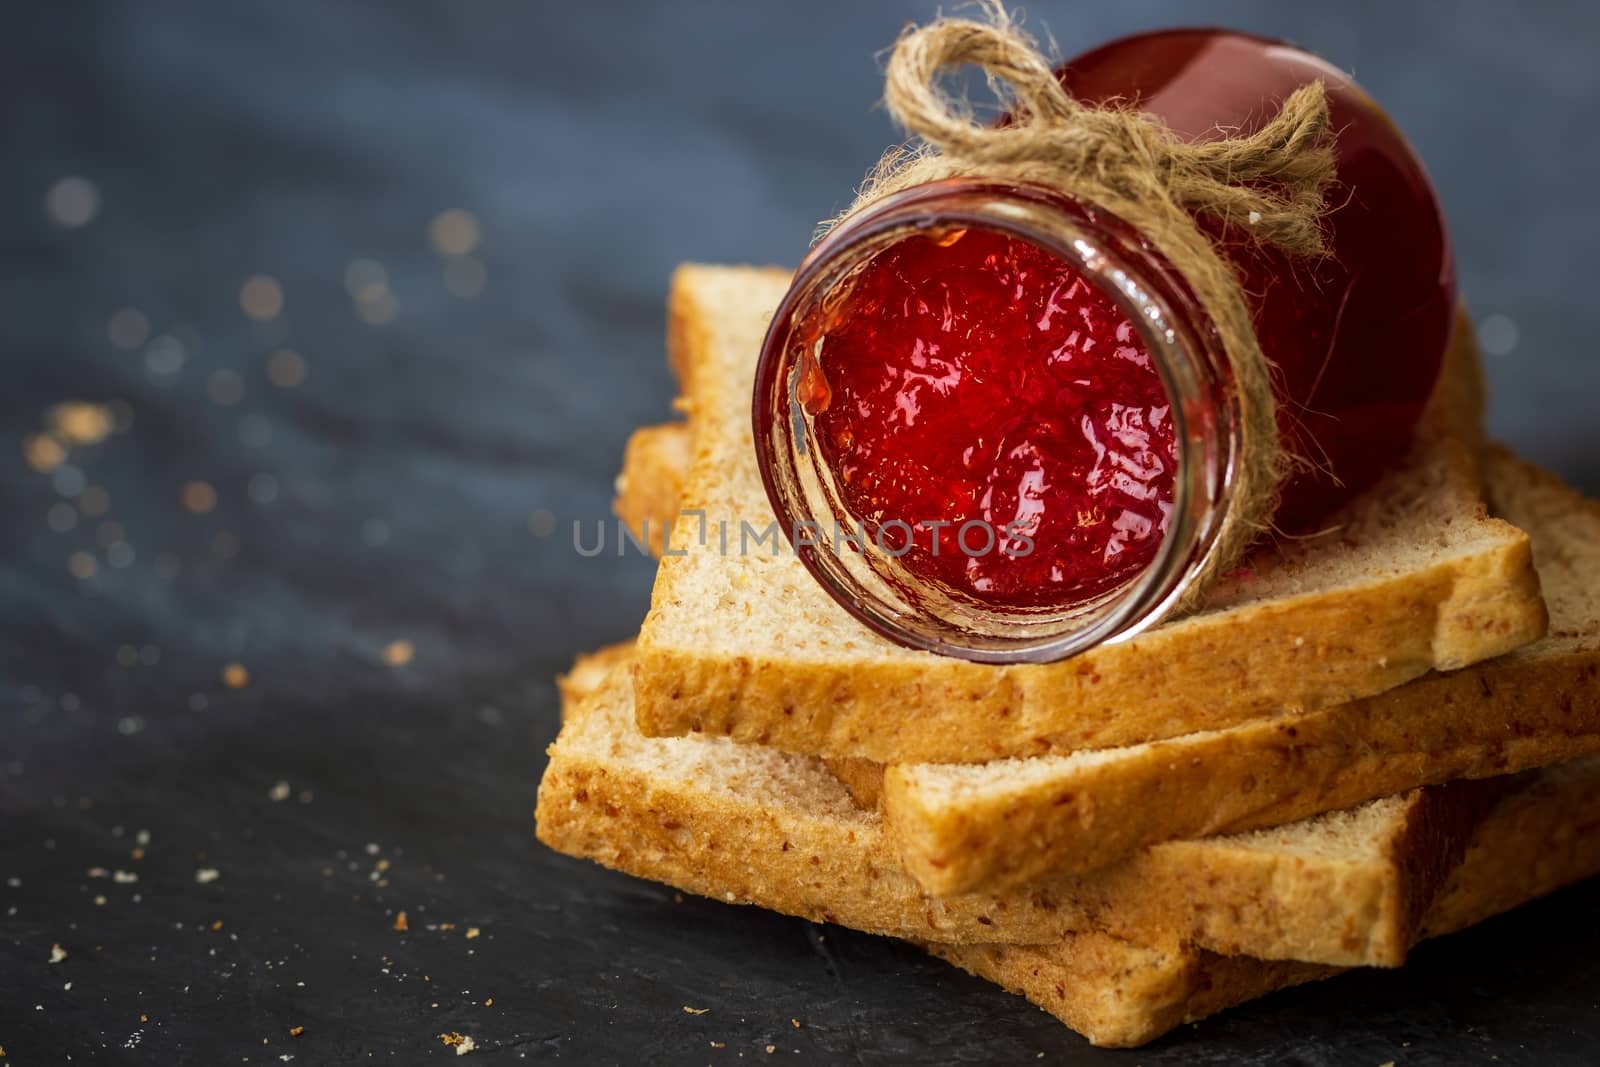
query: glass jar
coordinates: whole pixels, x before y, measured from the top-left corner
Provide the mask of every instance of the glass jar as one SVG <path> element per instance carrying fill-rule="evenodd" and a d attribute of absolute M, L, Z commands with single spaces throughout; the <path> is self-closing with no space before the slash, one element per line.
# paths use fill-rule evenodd
<path fill-rule="evenodd" d="M 799 557 L 839 604 L 878 632 L 909 646 L 990 662 L 1051 661 L 1152 626 L 1189 594 L 1231 505 L 1240 445 L 1237 393 L 1216 328 L 1179 271 L 1123 219 L 1059 190 L 965 178 L 920 184 L 872 204 L 833 229 L 806 256 L 768 331 L 757 370 L 753 408 L 758 461 L 769 498 Z M 1260 346 L 1273 366 L 1281 445 L 1293 461 L 1273 519 L 1278 531 L 1307 533 L 1403 457 L 1449 342 L 1456 293 L 1452 257 L 1439 206 L 1421 164 L 1392 121 L 1348 77 L 1315 56 L 1278 42 L 1220 30 L 1178 30 L 1139 35 L 1105 45 L 1063 65 L 1057 78 L 1084 102 L 1130 101 L 1188 140 L 1256 128 L 1293 89 L 1319 78 L 1326 88 L 1339 168 L 1323 257 L 1295 259 L 1251 240 L 1242 225 L 1196 219 L 1241 281 Z M 1030 350 L 1058 307 L 1103 331 L 1099 348 L 1073 331 L 1071 358 Z M 1037 458 L 1067 445 L 1098 459 L 1095 470 Z M 974 271 L 994 270 L 999 287 L 966 286 Z M 1070 279 L 1074 302 L 1049 302 Z"/>

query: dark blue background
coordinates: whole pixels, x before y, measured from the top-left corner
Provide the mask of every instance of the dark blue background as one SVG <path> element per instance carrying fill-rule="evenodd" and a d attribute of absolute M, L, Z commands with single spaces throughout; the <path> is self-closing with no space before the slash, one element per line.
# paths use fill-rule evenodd
<path fill-rule="evenodd" d="M 477 1029 L 481 1042 L 599 1058 L 701 1054 L 677 1005 L 715 998 L 727 1027 L 709 1031 L 756 1051 L 794 1015 L 818 1016 L 808 1050 L 883 1049 L 982 1058 L 1082 1045 L 1029 1010 L 904 951 L 840 933 L 844 956 L 813 953 L 799 924 L 696 905 L 686 920 L 658 892 L 546 855 L 531 843 L 532 788 L 556 720 L 548 679 L 578 651 L 630 635 L 648 603 L 649 561 L 577 558 L 565 524 L 605 516 L 626 433 L 668 414 L 662 307 L 669 270 L 682 259 L 792 263 L 895 132 L 880 107 L 877 51 L 934 3 L 555 4 L 496 0 L 241 4 L 214 2 L 12 4 L 0 22 L 0 821 L 0 930 L 0 1040 L 19 1062 L 49 1062 L 31 1043 L 168 1062 L 250 1049 L 300 1019 L 340 1045 L 294 1047 L 302 1063 L 374 1051 L 441 1052 L 432 1029 Z M 1183 3 L 1037 3 L 1029 18 L 1070 53 L 1124 31 L 1212 21 L 1293 39 L 1353 70 L 1410 134 L 1436 179 L 1456 236 L 1463 287 L 1477 317 L 1510 319 L 1518 342 L 1490 360 L 1494 432 L 1592 491 L 1600 491 L 1594 336 L 1600 326 L 1596 14 L 1585 5 Z M 1345 1038 L 1379 1062 L 1398 1054 L 1390 1033 L 1460 1036 L 1499 1012 L 1501 1032 L 1551 1055 L 1584 1016 L 1558 989 L 1594 979 L 1592 945 L 1554 946 L 1552 962 L 1503 957 L 1481 982 L 1449 979 L 1478 954 L 1588 920 L 1572 894 L 1395 976 L 1367 976 L 1294 1000 L 1296 1025 L 1267 1004 L 1212 1025 L 1215 1055 L 1329 1059 Z M 58 401 L 119 402 L 132 428 L 69 458 L 112 508 L 59 533 L 45 523 L 61 494 L 21 451 Z M 476 215 L 488 285 L 476 300 L 450 295 L 426 227 L 449 207 Z M 107 318 L 125 306 L 186 343 L 187 361 L 168 376 L 108 340 Z M 355 258 L 381 261 L 400 310 L 385 326 L 362 322 L 342 281 Z M 478 948 L 390 930 L 394 909 L 486 923 Z M 51 223 L 45 193 L 69 174 L 94 183 L 100 210 L 80 229 Z M 84 879 L 87 867 L 131 864 L 123 835 L 152 830 L 139 892 Z M 285 311 L 264 325 L 241 314 L 240 283 L 261 272 L 282 282 Z M 286 344 L 304 354 L 311 374 L 296 390 L 268 384 L 266 354 Z M 414 858 L 375 890 L 363 845 L 377 838 Z M 133 563 L 114 567 L 97 537 L 105 518 L 120 523 Z M 181 507 L 182 486 L 196 479 L 216 487 L 216 511 L 198 516 Z M 233 971 L 205 956 L 210 921 L 227 916 Z M 456 992 L 487 972 L 502 988 L 494 1013 Z M 238 404 L 215 404 L 206 385 L 222 369 L 244 382 Z M 302 993 L 270 961 L 293 958 L 322 985 Z M 396 669 L 380 653 L 395 639 L 414 642 L 415 660 Z M 263 472 L 278 480 L 276 500 L 253 502 L 245 488 Z M 235 660 L 253 672 L 248 688 L 224 689 L 218 675 Z M 266 794 L 282 778 L 316 799 L 275 804 Z M 561 520 L 556 537 L 533 536 L 528 517 L 543 509 Z M 66 571 L 79 550 L 98 560 L 88 580 Z M 71 943 L 68 964 L 43 964 L 52 940 Z M 195 866 L 224 870 L 212 887 L 193 884 Z M 1376 1016 L 1367 1029 L 1345 1029 L 1350 1010 Z M 420 980 L 450 975 L 447 998 Z M 756 1017 L 788 990 L 779 1018 Z"/>

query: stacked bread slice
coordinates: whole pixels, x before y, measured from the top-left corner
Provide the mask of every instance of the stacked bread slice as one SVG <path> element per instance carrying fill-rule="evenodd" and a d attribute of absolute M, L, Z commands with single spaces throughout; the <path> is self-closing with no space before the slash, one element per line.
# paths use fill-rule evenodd
<path fill-rule="evenodd" d="M 1458 928 L 1599 870 L 1600 850 L 1585 832 L 1600 806 L 1600 713 L 1600 508 L 1479 437 L 1482 390 L 1465 326 L 1411 455 L 1318 538 L 1262 549 L 1194 615 L 1056 665 L 1011 667 L 972 664 L 894 647 L 866 631 L 829 600 L 790 552 L 740 536 L 772 521 L 755 467 L 748 412 L 754 355 L 788 276 L 770 269 L 683 267 L 673 280 L 668 348 L 687 422 L 642 429 L 628 445 L 617 510 L 663 556 L 649 616 L 637 643 L 583 658 L 563 683 L 564 723 L 539 793 L 538 836 L 554 848 L 689 891 L 913 940 L 955 964 L 1025 995 L 1098 1044 L 1129 1045 L 1268 990 L 1359 965 L 1396 966 L 1419 938 Z"/>

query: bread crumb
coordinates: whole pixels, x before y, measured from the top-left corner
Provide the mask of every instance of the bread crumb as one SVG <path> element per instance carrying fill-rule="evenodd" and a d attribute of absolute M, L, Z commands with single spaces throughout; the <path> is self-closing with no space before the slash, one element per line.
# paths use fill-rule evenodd
<path fill-rule="evenodd" d="M 493 998 L 491 997 L 484 1000 L 484 1006 L 488 1007 L 492 1007 L 494 1002 Z"/>
<path fill-rule="evenodd" d="M 305 1032 L 305 1028 L 302 1024 L 297 1026 L 291 1027 L 288 1032 L 291 1037 L 299 1037 Z"/>
<path fill-rule="evenodd" d="M 393 929 L 398 932 L 406 932 L 409 928 L 408 918 L 405 910 L 401 910 L 397 914 L 394 921 Z"/>
<path fill-rule="evenodd" d="M 138 877 L 137 873 L 120 870 L 115 870 L 112 874 L 113 881 L 117 884 L 132 884 L 138 882 Z"/>
<path fill-rule="evenodd" d="M 238 663 L 229 663 L 222 671 L 222 681 L 227 687 L 236 689 L 245 687 L 249 681 L 249 674 L 246 668 Z"/>
<path fill-rule="evenodd" d="M 67 451 L 58 441 L 44 434 L 37 434 L 25 440 L 23 448 L 24 456 L 29 466 L 39 473 L 50 473 L 60 466 L 67 458 Z"/>
<path fill-rule="evenodd" d="M 73 446 L 97 444 L 109 436 L 114 428 L 115 420 L 109 408 L 99 404 L 76 401 L 58 403 L 49 413 L 55 437 Z"/>
<path fill-rule="evenodd" d="M 410 640 L 395 640 L 385 647 L 383 651 L 383 659 L 389 666 L 402 666 L 410 662 L 414 656 L 415 648 Z"/>
<path fill-rule="evenodd" d="M 439 1039 L 448 1047 L 454 1047 L 457 1056 L 463 1056 L 475 1050 L 475 1041 L 472 1037 L 452 1031 L 453 1032 L 438 1034 Z"/>
<path fill-rule="evenodd" d="M 683 1010 L 686 1014 L 697 1015 L 702 1015 L 708 1013 L 710 1009 L 708 1008 L 694 1008 L 684 1004 Z"/>
<path fill-rule="evenodd" d="M 722 1049 L 726 1047 L 724 1042 L 713 1041 L 709 1043 L 713 1049 Z"/>
<path fill-rule="evenodd" d="M 185 485 L 182 495 L 183 505 L 189 511 L 196 514 L 203 514 L 211 512 L 215 508 L 217 500 L 215 490 L 207 483 L 203 481 L 193 481 Z"/>
<path fill-rule="evenodd" d="M 203 868 L 195 870 L 195 881 L 199 884 L 209 884 L 216 881 L 220 876 L 220 870 L 213 868 Z"/>
<path fill-rule="evenodd" d="M 465 935 L 466 939 L 475 939 L 479 937 L 481 932 L 478 927 L 470 927 L 466 930 Z"/>
<path fill-rule="evenodd" d="M 67 958 L 67 952 L 58 942 L 51 946 L 49 961 L 52 964 L 57 964 L 63 961 Z"/>
<path fill-rule="evenodd" d="M 777 1046 L 769 1044 L 765 1048 L 766 1053 L 771 1054 L 775 1053 Z"/>
<path fill-rule="evenodd" d="M 802 1025 L 800 1021 L 796 1018 L 791 1018 L 791 1023 L 794 1028 L 800 1029 Z"/>
<path fill-rule="evenodd" d="M 211 925 L 210 929 L 213 931 L 220 931 L 224 925 L 222 920 L 216 920 Z"/>
<path fill-rule="evenodd" d="M 285 780 L 279 780 L 269 791 L 268 798 L 275 802 L 281 802 L 287 800 L 291 793 L 291 788 L 289 783 Z"/>

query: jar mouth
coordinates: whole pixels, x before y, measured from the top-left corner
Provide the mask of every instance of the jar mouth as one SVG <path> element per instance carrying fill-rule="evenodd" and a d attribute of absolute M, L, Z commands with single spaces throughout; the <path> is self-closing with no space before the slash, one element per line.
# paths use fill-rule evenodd
<path fill-rule="evenodd" d="M 921 185 L 890 196 L 831 232 L 807 255 L 768 329 L 758 363 L 753 400 L 754 433 L 763 485 L 784 534 L 817 582 L 852 616 L 895 643 L 959 658 L 996 663 L 1057 661 L 1100 644 L 1126 639 L 1157 623 L 1183 598 L 1213 546 L 1232 493 L 1239 441 L 1237 398 L 1215 329 L 1180 275 L 1116 216 L 1042 187 L 949 180 Z M 814 440 L 811 418 L 797 393 L 804 355 L 795 335 L 797 324 L 843 291 L 853 273 L 889 244 L 934 227 L 967 226 L 1007 233 L 1045 249 L 1104 291 L 1139 332 L 1169 399 L 1177 463 L 1166 533 L 1150 563 L 1121 585 L 1086 599 L 1040 607 L 998 606 L 967 599 L 907 569 L 880 534 L 867 534 L 842 503 L 839 487 Z"/>

